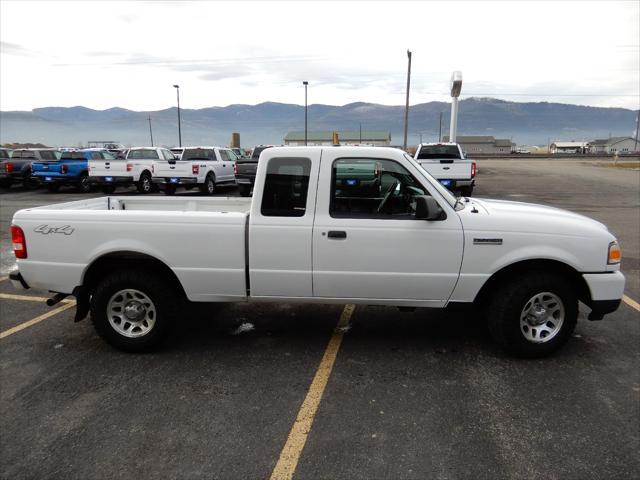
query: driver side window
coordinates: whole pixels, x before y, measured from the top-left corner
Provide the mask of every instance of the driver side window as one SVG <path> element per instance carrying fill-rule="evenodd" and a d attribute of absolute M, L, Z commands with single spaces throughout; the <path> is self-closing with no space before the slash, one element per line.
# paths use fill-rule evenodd
<path fill-rule="evenodd" d="M 425 188 L 402 166 L 395 161 L 380 159 L 353 159 L 346 158 L 336 160 L 333 165 L 331 194 L 330 215 L 335 218 L 413 219 L 415 218 L 416 196 L 429 195 Z"/>

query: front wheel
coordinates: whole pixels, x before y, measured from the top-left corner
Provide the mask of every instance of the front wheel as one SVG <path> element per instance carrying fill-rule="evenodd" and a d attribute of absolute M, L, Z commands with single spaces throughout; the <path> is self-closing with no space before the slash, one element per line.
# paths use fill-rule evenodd
<path fill-rule="evenodd" d="M 97 333 L 113 346 L 121 350 L 132 352 L 148 351 L 157 346 L 165 338 L 175 314 L 176 295 L 168 283 L 150 272 L 133 270 L 125 270 L 111 273 L 97 285 L 91 297 L 91 318 Z"/>
<path fill-rule="evenodd" d="M 496 289 L 487 313 L 490 332 L 495 341 L 507 351 L 521 357 L 534 358 L 547 356 L 559 349 L 567 342 L 576 326 L 578 313 L 578 299 L 570 281 L 558 274 L 532 272 L 506 282 Z"/>
<path fill-rule="evenodd" d="M 151 192 L 153 188 L 151 177 L 149 173 L 145 171 L 141 175 L 139 180 L 136 186 L 139 193 L 147 194 Z"/>

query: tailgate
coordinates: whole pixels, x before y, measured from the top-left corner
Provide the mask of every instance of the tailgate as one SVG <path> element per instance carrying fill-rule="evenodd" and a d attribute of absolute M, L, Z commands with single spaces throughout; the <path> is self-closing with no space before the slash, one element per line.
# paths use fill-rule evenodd
<path fill-rule="evenodd" d="M 237 171 L 236 175 L 240 176 L 242 175 L 255 176 L 258 166 L 258 162 L 244 162 L 238 161 L 236 164 Z"/>
<path fill-rule="evenodd" d="M 88 162 L 89 168 L 89 174 L 92 176 L 127 176 L 126 161 L 120 159 L 115 160 L 91 160 Z"/>
<path fill-rule="evenodd" d="M 33 174 L 40 173 L 44 174 L 49 173 L 60 173 L 60 164 L 57 162 L 33 162 L 31 167 Z"/>
<path fill-rule="evenodd" d="M 454 159 L 436 160 L 419 160 L 420 165 L 430 174 L 437 179 L 467 180 L 472 178 L 472 160 L 462 160 Z"/>
<path fill-rule="evenodd" d="M 191 162 L 185 161 L 186 162 L 178 161 L 173 164 L 166 162 L 153 162 L 153 177 L 192 177 Z"/>

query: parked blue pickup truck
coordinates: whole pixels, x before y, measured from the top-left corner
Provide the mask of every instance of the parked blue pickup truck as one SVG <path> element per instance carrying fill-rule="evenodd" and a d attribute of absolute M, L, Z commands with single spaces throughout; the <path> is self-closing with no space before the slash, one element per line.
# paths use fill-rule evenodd
<path fill-rule="evenodd" d="M 110 160 L 114 160 L 115 156 L 105 149 L 98 148 L 73 151 L 62 151 L 59 160 L 44 162 L 32 162 L 32 176 L 42 184 L 46 186 L 50 192 L 57 192 L 62 185 L 74 185 L 81 193 L 88 193 L 91 189 L 88 173 L 88 160 L 92 159 L 99 160 L 103 159 Z"/>

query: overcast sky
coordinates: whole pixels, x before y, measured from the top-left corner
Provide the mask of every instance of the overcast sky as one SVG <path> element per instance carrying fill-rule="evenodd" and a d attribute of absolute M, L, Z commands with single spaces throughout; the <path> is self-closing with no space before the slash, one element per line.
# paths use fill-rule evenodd
<path fill-rule="evenodd" d="M 25 110 L 45 106 L 84 106 L 100 109 L 116 106 L 138 110 L 158 110 L 175 105 L 174 83 L 181 85 L 181 107 L 193 108 L 268 101 L 304 104 L 303 80 L 309 80 L 309 103 L 340 105 L 357 101 L 404 105 L 408 47 L 413 53 L 411 104 L 447 99 L 448 83 L 452 70 L 462 70 L 464 78 L 462 97 L 489 96 L 517 101 L 548 101 L 638 109 L 640 98 L 640 2 L 418 2 L 381 1 L 329 2 L 248 2 L 48 2 L 0 0 L 0 110 Z"/>

